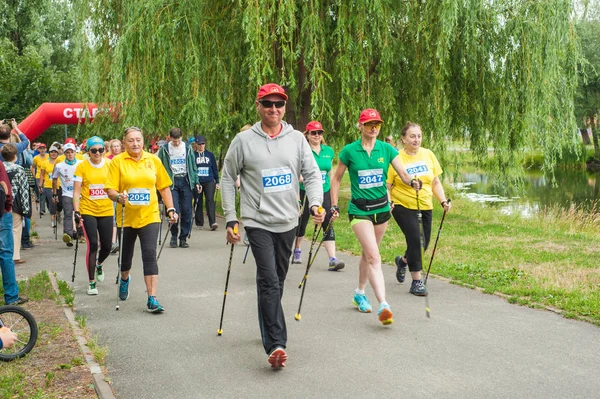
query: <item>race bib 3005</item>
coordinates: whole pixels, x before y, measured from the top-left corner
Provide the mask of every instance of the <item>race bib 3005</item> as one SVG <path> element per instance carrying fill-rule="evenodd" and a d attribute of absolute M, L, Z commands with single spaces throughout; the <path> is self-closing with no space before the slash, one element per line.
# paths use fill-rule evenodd
<path fill-rule="evenodd" d="M 358 184 L 360 189 L 366 189 L 375 187 L 379 187 L 383 186 L 383 169 L 372 169 L 368 170 L 358 170 Z"/>
<path fill-rule="evenodd" d="M 104 190 L 104 184 L 90 184 L 89 187 L 89 195 L 90 199 L 95 200 L 99 200 L 109 198 Z"/>
<path fill-rule="evenodd" d="M 139 206 L 150 205 L 150 190 L 146 188 L 131 188 L 128 193 L 128 201 L 130 205 Z"/>
<path fill-rule="evenodd" d="M 262 175 L 263 189 L 265 193 L 269 193 L 278 192 L 284 191 L 292 189 L 292 173 L 290 167 L 284 167 L 280 168 L 268 169 L 262 171 Z"/>

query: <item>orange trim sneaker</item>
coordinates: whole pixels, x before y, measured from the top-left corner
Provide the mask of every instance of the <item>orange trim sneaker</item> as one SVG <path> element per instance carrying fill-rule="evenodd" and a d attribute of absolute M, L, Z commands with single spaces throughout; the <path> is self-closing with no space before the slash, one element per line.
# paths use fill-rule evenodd
<path fill-rule="evenodd" d="M 271 353 L 269 356 L 268 361 L 271 365 L 272 368 L 280 368 L 285 367 L 285 363 L 287 360 L 287 355 L 285 351 L 282 347 L 276 347 Z"/>
<path fill-rule="evenodd" d="M 388 304 L 382 304 L 380 307 L 378 314 L 380 322 L 384 325 L 389 325 L 393 323 L 393 314 Z"/>

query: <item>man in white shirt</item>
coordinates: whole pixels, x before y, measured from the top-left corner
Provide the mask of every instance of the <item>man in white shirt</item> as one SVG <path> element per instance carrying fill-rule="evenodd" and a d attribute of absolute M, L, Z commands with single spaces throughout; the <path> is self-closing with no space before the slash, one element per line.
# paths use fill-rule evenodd
<path fill-rule="evenodd" d="M 169 133 L 171 140 L 161 146 L 157 154 L 170 177 L 172 181 L 171 191 L 176 212 L 180 215 L 179 222 L 171 225 L 171 234 L 170 247 L 176 248 L 178 236 L 179 238 L 179 248 L 189 248 L 187 241 L 191 229 L 192 207 L 193 189 L 198 190 L 198 183 L 197 168 L 194 153 L 190 145 L 182 140 L 181 128 L 172 128 Z M 178 228 L 181 223 L 181 229 Z"/>
<path fill-rule="evenodd" d="M 63 240 L 69 248 L 73 246 L 73 239 L 77 239 L 77 235 L 76 231 L 73 227 L 73 198 L 74 174 L 77 163 L 82 161 L 75 159 L 76 147 L 73 143 L 68 143 L 63 146 L 65 156 L 65 160 L 55 165 L 52 176 L 53 201 L 58 202 L 58 179 L 60 179 L 60 185 L 62 189 L 62 202 L 64 215 L 63 228 Z"/>

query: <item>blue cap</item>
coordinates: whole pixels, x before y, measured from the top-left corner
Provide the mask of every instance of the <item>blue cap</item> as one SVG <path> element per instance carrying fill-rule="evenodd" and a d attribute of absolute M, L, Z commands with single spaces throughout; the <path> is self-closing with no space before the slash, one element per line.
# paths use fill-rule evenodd
<path fill-rule="evenodd" d="M 188 141 L 188 144 L 191 144 L 196 142 L 196 138 L 194 137 L 190 137 Z"/>
<path fill-rule="evenodd" d="M 86 148 L 89 150 L 92 146 L 97 145 L 105 146 L 104 145 L 104 140 L 101 138 L 97 136 L 92 136 L 94 137 L 89 138 L 86 143 Z"/>

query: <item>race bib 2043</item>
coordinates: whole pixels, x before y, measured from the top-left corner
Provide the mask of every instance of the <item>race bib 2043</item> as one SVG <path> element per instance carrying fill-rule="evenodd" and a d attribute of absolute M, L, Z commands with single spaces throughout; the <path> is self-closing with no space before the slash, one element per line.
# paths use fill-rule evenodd
<path fill-rule="evenodd" d="M 139 206 L 149 205 L 150 201 L 150 190 L 146 188 L 131 188 L 128 193 L 128 201 L 130 205 Z"/>
<path fill-rule="evenodd" d="M 269 193 L 278 192 L 284 191 L 292 189 L 292 173 L 290 167 L 283 167 L 279 168 L 267 169 L 262 171 L 262 175 L 263 189 L 265 193 Z"/>
<path fill-rule="evenodd" d="M 358 170 L 358 185 L 360 189 L 366 189 L 375 187 L 379 187 L 383 186 L 383 169 L 372 169 L 368 170 Z"/>

